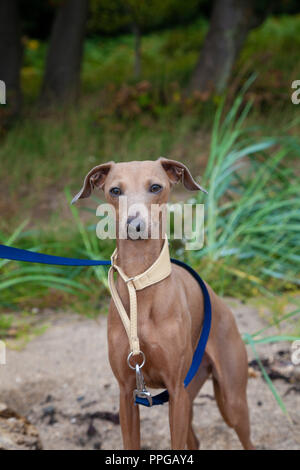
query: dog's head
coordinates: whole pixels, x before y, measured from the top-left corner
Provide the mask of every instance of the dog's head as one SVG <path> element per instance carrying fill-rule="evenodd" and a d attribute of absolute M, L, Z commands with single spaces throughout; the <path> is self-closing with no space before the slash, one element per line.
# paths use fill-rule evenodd
<path fill-rule="evenodd" d="M 182 182 L 187 190 L 194 191 L 199 190 L 206 192 L 193 178 L 188 168 L 180 162 L 163 158 L 153 161 L 137 161 L 120 163 L 110 162 L 96 166 L 86 175 L 83 186 L 77 195 L 73 198 L 72 203 L 82 198 L 86 198 L 90 196 L 94 188 L 102 189 L 107 202 L 114 206 L 117 218 L 117 228 L 126 232 L 128 238 L 135 239 L 149 238 L 154 232 L 159 235 L 166 212 L 166 206 L 172 186 L 177 183 Z M 122 226 L 118 227 L 119 220 Z"/>

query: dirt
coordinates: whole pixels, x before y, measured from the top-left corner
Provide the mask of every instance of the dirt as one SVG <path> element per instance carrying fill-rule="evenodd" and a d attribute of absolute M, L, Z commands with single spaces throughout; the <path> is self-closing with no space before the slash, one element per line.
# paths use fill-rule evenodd
<path fill-rule="evenodd" d="M 38 432 L 34 425 L 33 425 L 25 418 L 19 415 L 13 410 L 9 409 L 5 404 L 0 404 L 0 450 L 38 450 L 42 449 L 42 445 L 40 441 Z"/>
<path fill-rule="evenodd" d="M 52 324 L 44 334 L 35 338 L 19 351 L 8 349 L 6 366 L 0 364 L 0 400 L 25 418 L 37 429 L 44 449 L 122 449 L 122 442 L 118 414 L 119 391 L 108 361 L 106 331 L 106 319 L 103 315 L 96 320 L 84 318 L 74 314 L 53 314 L 46 320 Z M 300 397 L 299 388 L 285 380 L 274 380 L 274 385 L 283 399 L 290 417 L 289 419 L 284 415 L 259 372 L 255 368 L 250 370 L 248 394 L 253 441 L 259 449 L 300 449 Z M 213 396 L 212 385 L 210 379 L 202 389 L 195 402 L 194 411 L 194 427 L 201 443 L 201 449 L 242 449 L 233 430 L 227 427 L 219 413 Z M 168 419 L 168 405 L 150 408 L 141 408 L 141 424 L 142 446 L 147 449 L 170 449 Z M 255 308 L 232 299 L 226 299 L 235 314 L 241 332 L 251 333 L 265 326 Z M 287 355 L 290 347 L 288 344 L 268 345 L 258 347 L 259 355 L 266 360 L 272 357 L 277 349 L 285 349 Z M 252 351 L 248 349 L 249 361 L 253 360 Z"/>

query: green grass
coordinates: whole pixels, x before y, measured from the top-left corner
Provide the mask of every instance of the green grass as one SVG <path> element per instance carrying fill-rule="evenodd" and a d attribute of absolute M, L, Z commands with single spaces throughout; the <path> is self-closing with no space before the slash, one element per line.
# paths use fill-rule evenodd
<path fill-rule="evenodd" d="M 11 327 L 13 323 L 13 319 L 12 315 L 1 315 L 0 320 L 0 338 L 5 336 L 7 333 L 7 332 Z"/>

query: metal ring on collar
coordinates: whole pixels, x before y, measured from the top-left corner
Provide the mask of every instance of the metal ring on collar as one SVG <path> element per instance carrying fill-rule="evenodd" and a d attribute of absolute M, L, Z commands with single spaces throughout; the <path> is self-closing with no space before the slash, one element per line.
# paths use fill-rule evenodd
<path fill-rule="evenodd" d="M 127 362 L 129 366 L 133 371 L 134 369 L 135 371 L 136 367 L 131 365 L 130 360 L 133 355 L 133 352 L 130 352 L 127 358 Z M 144 366 L 146 358 L 145 360 L 145 354 L 141 351 L 138 353 L 141 354 L 143 358 L 141 365 L 139 365 L 139 368 L 142 368 Z"/>

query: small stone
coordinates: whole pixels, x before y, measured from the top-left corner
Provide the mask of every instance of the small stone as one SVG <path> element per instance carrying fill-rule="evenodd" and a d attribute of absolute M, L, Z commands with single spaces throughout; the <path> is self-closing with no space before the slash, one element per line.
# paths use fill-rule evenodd
<path fill-rule="evenodd" d="M 248 377 L 252 378 L 256 378 L 259 377 L 259 373 L 256 371 L 255 370 L 253 367 L 248 367 Z"/>
<path fill-rule="evenodd" d="M 9 417 L 7 421 L 10 423 L 14 423 L 17 422 L 17 418 L 15 417 L 10 417 L 10 419 Z"/>
<path fill-rule="evenodd" d="M 53 425 L 57 423 L 57 419 L 56 421 L 55 416 L 54 414 L 52 415 L 51 415 L 49 420 L 48 425 Z"/>
<path fill-rule="evenodd" d="M 102 447 L 101 442 L 95 442 L 93 446 L 94 450 L 101 450 L 101 445 Z"/>
<path fill-rule="evenodd" d="M 87 436 L 90 438 L 94 437 L 98 432 L 94 425 L 93 426 L 93 421 L 91 421 L 87 430 Z"/>
<path fill-rule="evenodd" d="M 0 413 L 6 410 L 7 409 L 7 405 L 3 403 L 0 403 Z"/>
<path fill-rule="evenodd" d="M 54 406 L 52 405 L 50 405 L 44 408 L 43 409 L 43 418 L 47 416 L 52 416 L 54 415 L 56 411 Z"/>

